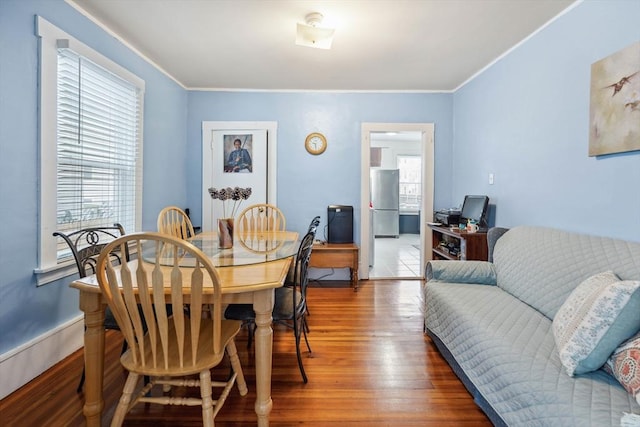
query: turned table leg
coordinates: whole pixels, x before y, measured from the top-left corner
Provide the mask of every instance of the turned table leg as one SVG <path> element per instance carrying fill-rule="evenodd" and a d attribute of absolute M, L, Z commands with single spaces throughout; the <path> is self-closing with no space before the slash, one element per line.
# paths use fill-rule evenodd
<path fill-rule="evenodd" d="M 89 427 L 101 425 L 101 417 L 104 406 L 102 394 L 103 383 L 105 335 L 104 327 L 105 307 L 99 294 L 88 292 L 81 292 L 80 297 L 80 308 L 84 313 L 85 324 L 84 343 L 85 383 L 85 403 L 83 409 L 86 421 L 86 425 Z"/>
<path fill-rule="evenodd" d="M 258 419 L 258 427 L 266 427 L 269 425 L 269 415 L 272 408 L 271 390 L 272 356 L 273 332 L 271 325 L 272 323 L 272 313 L 274 302 L 274 289 L 268 289 L 255 292 L 253 306 L 256 316 L 255 320 L 257 328 L 255 334 L 256 392 L 256 398 L 255 409 Z"/>

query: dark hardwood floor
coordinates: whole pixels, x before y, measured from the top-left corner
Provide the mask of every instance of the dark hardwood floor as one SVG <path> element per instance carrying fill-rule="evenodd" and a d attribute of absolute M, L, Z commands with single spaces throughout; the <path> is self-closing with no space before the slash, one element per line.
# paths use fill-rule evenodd
<path fill-rule="evenodd" d="M 293 333 L 282 326 L 274 325 L 274 339 L 271 426 L 363 426 L 371 427 L 394 426 L 492 426 L 489 421 L 473 402 L 472 398 L 438 352 L 429 338 L 422 333 L 422 317 L 419 298 L 420 280 L 408 281 L 363 281 L 357 294 L 347 287 L 320 285 L 309 288 L 311 355 L 304 353 L 304 361 L 309 380 L 308 385 L 302 382 L 296 361 Z M 53 367 L 0 402 L 0 424 L 7 426 L 81 426 L 85 423 L 82 414 L 83 394 L 75 392 L 82 369 L 82 349 Z M 250 392 L 243 398 L 234 389 L 215 420 L 218 427 L 256 426 L 254 409 L 255 389 L 253 351 L 246 346 L 247 333 L 244 329 L 238 336 L 238 349 Z M 125 421 L 126 426 L 201 426 L 200 407 L 168 407 L 140 404 L 129 413 Z M 105 407 L 103 425 L 108 425 L 124 382 L 125 374 L 118 361 L 122 340 L 118 332 L 108 331 L 106 341 L 105 372 Z M 226 362 L 213 373 L 224 377 L 229 372 Z"/>

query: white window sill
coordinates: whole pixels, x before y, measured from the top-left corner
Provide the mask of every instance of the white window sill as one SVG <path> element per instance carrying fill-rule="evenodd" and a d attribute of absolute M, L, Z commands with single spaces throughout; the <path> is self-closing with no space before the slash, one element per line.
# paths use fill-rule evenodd
<path fill-rule="evenodd" d="M 36 285 L 41 286 L 74 275 L 78 276 L 78 271 L 75 262 L 71 261 L 53 266 L 33 269 L 36 276 Z"/>
<path fill-rule="evenodd" d="M 62 263 L 47 267 L 43 267 L 34 269 L 34 273 L 37 281 L 36 284 L 38 287 L 70 276 L 75 276 L 74 279 L 78 277 L 78 270 L 75 261 L 71 260 Z M 130 259 L 134 259 L 137 255 L 137 250 L 134 249 L 129 252 Z"/>

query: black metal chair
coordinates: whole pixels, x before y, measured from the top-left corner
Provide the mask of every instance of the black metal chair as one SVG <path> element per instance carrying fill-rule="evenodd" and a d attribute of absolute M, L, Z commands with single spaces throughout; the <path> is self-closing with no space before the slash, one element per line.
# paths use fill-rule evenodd
<path fill-rule="evenodd" d="M 66 234 L 62 232 L 54 232 L 53 236 L 60 237 L 65 241 L 72 253 L 80 278 L 95 274 L 97 260 L 100 253 L 105 246 L 113 240 L 125 234 L 123 226 L 117 223 L 113 226 L 101 227 L 92 227 L 83 229 Z M 110 309 L 107 307 L 105 314 L 104 329 L 119 330 L 120 329 Z M 128 248 L 124 254 L 118 251 L 112 252 L 112 257 L 115 263 L 121 263 L 122 259 L 129 260 Z M 85 381 L 85 371 L 83 370 L 77 392 L 81 392 Z M 127 347 L 126 341 L 123 342 L 122 352 L 126 351 Z"/>
<path fill-rule="evenodd" d="M 317 228 L 320 222 L 320 216 L 315 216 L 310 223 L 308 228 L 307 233 L 313 233 L 314 239 L 317 231 Z M 290 268 L 284 286 L 292 286 L 294 281 L 295 271 L 295 267 L 298 265 L 296 264 Z"/>
<path fill-rule="evenodd" d="M 304 383 L 308 382 L 307 376 L 304 369 L 300 347 L 300 342 L 303 335 L 309 353 L 312 352 L 307 336 L 308 328 L 306 317 L 308 313 L 307 307 L 308 268 L 315 235 L 312 231 L 305 235 L 302 241 L 296 257 L 296 263 L 294 279 L 292 285 L 276 289 L 275 294 L 275 302 L 272 316 L 274 322 L 282 324 L 293 329 L 296 342 L 296 352 L 299 367 Z"/>
<path fill-rule="evenodd" d="M 317 230 L 318 225 L 319 227 L 320 221 L 320 216 L 315 216 L 312 220 L 307 231 L 313 233 L 314 237 L 314 241 L 315 241 L 315 237 Z M 294 273 L 291 269 L 290 272 L 287 278 L 287 283 L 286 281 L 285 286 L 291 286 L 291 283 L 293 283 L 293 275 Z M 310 312 L 307 306 L 307 316 L 310 315 Z M 309 332 L 309 329 L 307 325 L 306 327 L 306 331 Z"/>
<path fill-rule="evenodd" d="M 312 352 L 307 335 L 308 328 L 306 320 L 307 310 L 307 304 L 306 295 L 308 283 L 308 267 L 315 234 L 309 231 L 303 238 L 297 252 L 294 269 L 294 278 L 290 285 L 275 289 L 275 301 L 272 315 L 274 323 L 279 323 L 285 325 L 293 330 L 296 342 L 296 351 L 299 368 L 304 382 L 309 382 L 304 369 L 300 347 L 300 342 L 303 335 L 308 351 Z M 250 346 L 255 327 L 255 314 L 251 304 L 230 304 L 225 311 L 225 318 L 242 321 L 248 325 L 249 333 L 248 346 Z"/>

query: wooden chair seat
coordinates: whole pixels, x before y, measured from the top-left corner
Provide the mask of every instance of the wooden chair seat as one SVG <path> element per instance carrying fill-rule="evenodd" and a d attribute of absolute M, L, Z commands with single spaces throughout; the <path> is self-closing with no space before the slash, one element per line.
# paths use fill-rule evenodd
<path fill-rule="evenodd" d="M 184 344 L 184 359 L 182 367 L 180 362 L 179 347 L 175 324 L 170 316 L 168 333 L 169 341 L 168 346 L 169 350 L 168 365 L 164 365 L 161 354 L 154 357 L 152 350 L 152 346 L 149 334 L 144 335 L 145 345 L 144 362 L 135 363 L 130 349 L 121 356 L 121 364 L 129 371 L 148 376 L 164 376 L 170 374 L 174 376 L 183 376 L 192 375 L 219 364 L 224 356 L 222 352 L 217 354 L 212 352 L 214 335 L 213 328 L 214 323 L 211 319 L 203 318 L 201 323 L 198 341 L 198 351 L 195 364 L 188 364 L 192 357 L 191 341 L 186 340 Z M 221 343 L 226 347 L 234 338 L 240 330 L 241 322 L 233 320 L 222 320 L 220 336 Z M 186 321 L 184 334 L 191 335 L 190 324 Z"/>

